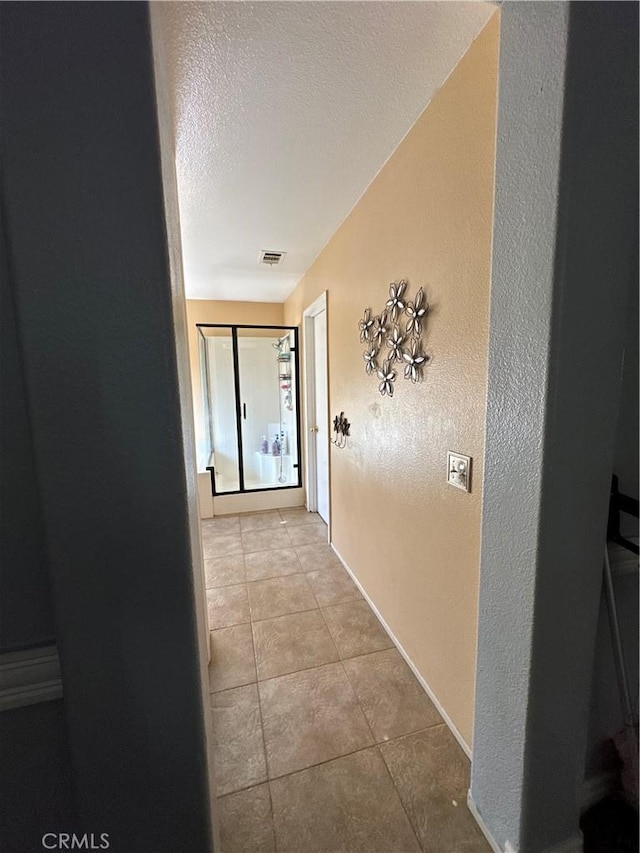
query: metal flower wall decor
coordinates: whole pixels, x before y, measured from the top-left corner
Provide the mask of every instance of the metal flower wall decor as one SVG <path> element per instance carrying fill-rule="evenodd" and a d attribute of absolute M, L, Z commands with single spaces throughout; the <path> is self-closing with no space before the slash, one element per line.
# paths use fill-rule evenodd
<path fill-rule="evenodd" d="M 413 300 L 407 298 L 408 281 L 403 279 L 389 285 L 389 297 L 380 313 L 374 316 L 370 308 L 365 309 L 363 317 L 359 322 L 360 340 L 367 348 L 363 354 L 366 374 L 376 376 L 379 381 L 378 390 L 382 396 L 393 396 L 396 378 L 401 370 L 395 367 L 396 363 L 404 367 L 404 378 L 416 383 L 422 380 L 424 367 L 431 359 L 423 350 L 423 336 L 426 331 L 426 319 L 430 309 L 422 286 Z"/>

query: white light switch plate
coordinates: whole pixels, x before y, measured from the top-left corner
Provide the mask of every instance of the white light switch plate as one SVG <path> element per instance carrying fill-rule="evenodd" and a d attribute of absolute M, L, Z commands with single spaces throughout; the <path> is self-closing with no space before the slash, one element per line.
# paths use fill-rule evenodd
<path fill-rule="evenodd" d="M 448 484 L 467 492 L 470 492 L 471 476 L 471 465 L 472 461 L 471 457 L 450 451 L 447 452 L 447 480 Z"/>

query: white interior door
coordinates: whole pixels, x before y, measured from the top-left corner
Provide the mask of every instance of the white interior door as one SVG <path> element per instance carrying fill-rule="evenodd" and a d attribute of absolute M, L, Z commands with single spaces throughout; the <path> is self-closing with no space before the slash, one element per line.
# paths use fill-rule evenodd
<path fill-rule="evenodd" d="M 327 392 L 328 388 L 327 379 L 327 335 L 326 310 L 322 310 L 313 317 L 314 364 L 315 380 L 315 426 L 318 430 L 310 435 L 315 435 L 316 450 L 315 454 L 316 466 L 317 499 L 316 503 L 318 512 L 325 522 L 329 524 L 329 489 L 328 466 L 328 405 Z"/>

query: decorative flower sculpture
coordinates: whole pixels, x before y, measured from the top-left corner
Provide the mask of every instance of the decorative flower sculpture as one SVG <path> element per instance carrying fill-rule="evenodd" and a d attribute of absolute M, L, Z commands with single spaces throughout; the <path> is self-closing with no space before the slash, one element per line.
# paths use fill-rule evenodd
<path fill-rule="evenodd" d="M 370 307 L 365 310 L 363 318 L 359 321 L 360 339 L 365 345 L 363 356 L 367 375 L 376 376 L 379 381 L 379 392 L 384 396 L 393 397 L 396 379 L 400 372 L 399 364 L 404 365 L 404 377 L 415 384 L 423 379 L 423 368 L 431 359 L 423 351 L 423 338 L 429 307 L 422 286 L 417 292 L 413 301 L 407 299 L 409 282 L 405 279 L 389 283 L 389 297 L 379 315 L 373 316 Z M 404 313 L 407 318 L 406 322 L 401 318 Z"/>
<path fill-rule="evenodd" d="M 390 362 L 396 361 L 402 362 L 403 358 L 402 347 L 407 337 L 401 332 L 399 327 L 395 325 L 390 337 L 386 341 L 387 346 L 391 351 L 389 357 Z"/>
<path fill-rule="evenodd" d="M 363 318 L 359 321 L 360 337 L 360 342 L 370 341 L 372 328 L 374 323 L 374 319 L 371 315 L 371 308 L 366 308 Z"/>
<path fill-rule="evenodd" d="M 397 374 L 391 368 L 391 363 L 388 359 L 383 362 L 382 368 L 377 371 L 377 375 L 380 380 L 379 389 L 382 396 L 387 395 L 392 397 L 394 392 L 394 382 Z"/>
<path fill-rule="evenodd" d="M 425 300 L 423 288 L 420 288 L 416 296 L 415 302 L 409 301 L 406 306 L 405 311 L 409 318 L 406 327 L 407 334 L 412 334 L 417 338 L 421 337 L 422 329 L 422 322 L 427 313 L 429 307 Z"/>
<path fill-rule="evenodd" d="M 410 347 L 407 351 L 403 352 L 403 358 L 406 363 L 404 374 L 405 378 L 410 379 L 414 384 L 422 379 L 422 368 L 428 359 L 421 351 L 419 341 L 414 339 L 411 343 Z"/>
<path fill-rule="evenodd" d="M 371 331 L 371 339 L 376 346 L 379 347 L 386 336 L 387 332 L 387 317 L 386 312 L 382 312 L 380 315 L 375 317 L 373 321 L 373 325 Z"/>
<path fill-rule="evenodd" d="M 363 357 L 365 361 L 365 369 L 367 374 L 371 374 L 377 371 L 378 367 L 377 361 L 378 349 L 375 345 L 371 345 L 363 354 Z"/>
<path fill-rule="evenodd" d="M 389 299 L 386 303 L 386 306 L 389 310 L 394 321 L 399 313 L 400 314 L 406 309 L 406 302 L 404 299 L 404 295 L 408 282 L 404 279 L 397 283 L 392 282 L 389 287 Z"/>

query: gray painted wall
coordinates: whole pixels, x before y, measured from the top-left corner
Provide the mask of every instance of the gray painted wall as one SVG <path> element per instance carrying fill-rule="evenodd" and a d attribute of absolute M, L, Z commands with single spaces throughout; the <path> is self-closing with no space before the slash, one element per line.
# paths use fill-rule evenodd
<path fill-rule="evenodd" d="M 471 795 L 496 843 L 533 853 L 573 840 L 579 850 L 578 811 L 583 776 L 610 478 L 613 465 L 629 265 L 634 243 L 635 200 L 637 196 L 637 6 L 623 3 L 506 3 L 502 6 L 496 193 L 492 282 L 475 732 Z"/>
<path fill-rule="evenodd" d="M 0 503 L 0 652 L 47 644 L 54 641 L 53 615 L 48 585 L 46 544 L 42 519 L 30 422 L 19 345 L 3 229 L 2 212 L 0 207 Z"/>
<path fill-rule="evenodd" d="M 614 462 L 614 471 L 619 479 L 620 491 L 637 499 L 639 495 L 639 410 L 638 399 L 639 377 L 639 280 L 638 253 L 636 250 L 630 266 L 624 360 Z M 621 520 L 623 524 L 622 531 L 637 535 L 638 524 L 628 517 Z"/>
<path fill-rule="evenodd" d="M 147 4 L 0 4 L 1 37 L 2 173 L 11 274 L 49 558 L 50 575 L 65 696 L 64 706 L 80 824 L 88 832 L 110 832 L 113 849 L 127 853 L 211 850 L 211 836 L 203 700 L 195 611 L 188 501 L 189 478 L 185 467 L 152 65 Z"/>
<path fill-rule="evenodd" d="M 41 840 L 45 832 L 71 832 L 78 826 L 73 788 L 72 772 L 63 701 L 58 700 L 2 712 L 0 719 L 3 771 L 0 775 L 0 845 L 3 853 L 29 853 L 43 850 Z"/>
<path fill-rule="evenodd" d="M 616 754 L 612 747 L 611 738 L 622 730 L 624 717 L 621 705 L 612 647 L 609 620 L 605 603 L 602 599 L 599 615 L 594 665 L 585 774 L 588 778 L 615 771 L 618 761 Z M 614 577 L 614 589 L 630 687 L 637 704 L 638 691 L 639 657 L 638 633 L 639 629 L 638 609 L 639 593 L 638 572 Z"/>
<path fill-rule="evenodd" d="M 621 492 L 638 499 L 638 399 L 639 291 L 638 282 L 638 249 L 637 245 L 630 266 L 629 287 L 620 404 L 617 427 L 613 471 L 618 476 Z M 612 770 L 611 737 L 621 730 L 623 719 L 611 642 L 610 627 L 604 598 L 601 602 L 594 668 L 586 770 L 587 777 Z M 639 576 L 635 573 L 614 576 L 614 586 L 625 659 L 632 695 L 638 702 L 639 646 Z M 623 513 L 620 517 L 622 533 L 629 537 L 638 537 L 638 519 Z"/>

